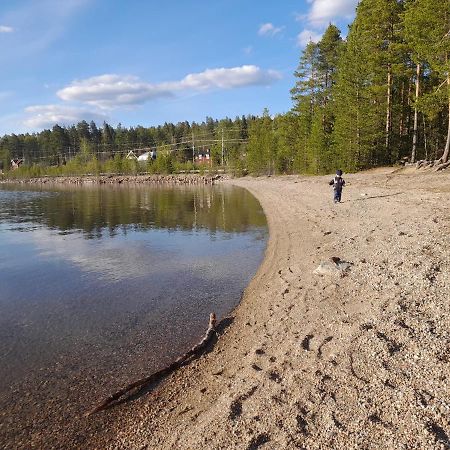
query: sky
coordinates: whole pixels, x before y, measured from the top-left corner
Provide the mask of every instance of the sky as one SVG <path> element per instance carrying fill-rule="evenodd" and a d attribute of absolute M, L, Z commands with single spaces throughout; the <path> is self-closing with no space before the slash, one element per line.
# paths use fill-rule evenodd
<path fill-rule="evenodd" d="M 0 0 L 0 134 L 37 132 L 55 125 L 70 125 L 83 120 L 94 121 L 100 126 L 104 120 L 114 126 L 152 126 L 169 122 L 192 121 L 201 122 L 208 116 L 217 119 L 251 114 L 260 115 L 266 107 L 271 114 L 284 113 L 291 108 L 290 90 L 295 83 L 293 73 L 298 64 L 302 49 L 310 39 L 317 41 L 330 23 L 337 25 L 345 37 L 348 24 L 352 21 L 358 0 L 261 0 L 257 1 L 227 0 L 146 0 Z"/>

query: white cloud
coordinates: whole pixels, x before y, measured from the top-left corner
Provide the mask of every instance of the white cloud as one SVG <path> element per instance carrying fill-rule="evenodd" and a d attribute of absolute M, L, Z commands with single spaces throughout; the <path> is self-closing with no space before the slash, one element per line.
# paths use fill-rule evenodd
<path fill-rule="evenodd" d="M 194 74 L 189 74 L 179 82 L 166 83 L 175 90 L 181 89 L 206 90 L 217 88 L 222 89 L 229 89 L 252 85 L 266 85 L 270 84 L 281 77 L 279 73 L 273 70 L 263 70 L 254 65 L 244 65 L 239 67 L 229 68 L 208 69 L 203 72 Z"/>
<path fill-rule="evenodd" d="M 305 14 L 296 14 L 295 20 L 305 24 L 305 28 L 297 36 L 297 46 L 301 47 L 305 47 L 309 41 L 317 42 L 321 39 L 324 29 L 329 23 L 336 22 L 343 19 L 347 21 L 352 19 L 355 13 L 359 0 L 306 0 L 310 5 L 309 11 Z"/>
<path fill-rule="evenodd" d="M 297 45 L 300 47 L 305 47 L 310 41 L 317 42 L 321 39 L 321 34 L 311 30 L 305 29 L 297 35 Z"/>
<path fill-rule="evenodd" d="M 45 228 L 39 228 L 30 233 L 23 233 L 20 240 L 25 240 L 34 245 L 41 256 L 75 265 L 81 271 L 95 275 L 99 279 L 115 282 L 163 274 L 167 274 L 169 270 L 173 272 L 190 272 L 201 273 L 202 279 L 214 281 L 224 278 L 223 268 L 227 267 L 232 273 L 228 272 L 225 276 L 233 275 L 240 270 L 238 265 L 230 263 L 237 257 L 234 251 L 223 251 L 219 260 L 219 265 L 211 264 L 211 260 L 193 252 L 183 241 L 183 236 L 172 236 L 173 250 L 171 251 L 159 245 L 157 237 L 161 235 L 167 236 L 168 231 L 158 230 L 151 230 L 155 238 L 151 243 L 146 239 L 130 240 L 125 248 L 121 239 L 104 239 L 101 246 L 97 246 L 83 238 L 81 234 L 72 234 L 70 238 Z"/>
<path fill-rule="evenodd" d="M 151 258 L 155 252 L 150 252 L 142 246 L 131 243 L 126 249 L 121 248 L 121 241 L 105 240 L 100 249 L 91 245 L 79 236 L 69 239 L 44 228 L 35 230 L 26 237 L 34 243 L 42 256 L 55 260 L 59 259 L 67 263 L 72 263 L 84 272 L 95 273 L 98 278 L 114 282 L 132 278 L 146 277 L 156 264 L 140 264 L 145 259 L 149 259 L 145 253 L 149 253 Z"/>
<path fill-rule="evenodd" d="M 252 46 L 248 46 L 244 48 L 243 51 L 246 55 L 250 55 L 253 51 L 253 47 Z"/>
<path fill-rule="evenodd" d="M 0 33 L 12 33 L 14 30 L 14 28 L 9 26 L 1 25 L 0 26 Z"/>
<path fill-rule="evenodd" d="M 356 6 L 359 2 L 359 0 L 308 0 L 312 5 L 307 17 L 310 24 L 317 26 L 322 26 L 327 24 L 328 22 L 342 18 L 349 19 L 354 16 Z"/>
<path fill-rule="evenodd" d="M 200 73 L 189 74 L 181 80 L 156 84 L 151 84 L 133 76 L 122 76 L 114 74 L 107 74 L 82 80 L 76 80 L 70 85 L 58 91 L 57 96 L 66 101 L 77 101 L 89 104 L 104 109 L 113 109 L 118 107 L 133 106 L 162 97 L 169 97 L 180 91 L 205 91 L 213 89 L 231 89 L 239 87 L 254 85 L 267 85 L 282 77 L 278 72 L 271 70 L 263 70 L 253 65 L 245 65 L 240 67 L 208 69 Z"/>
<path fill-rule="evenodd" d="M 258 31 L 258 34 L 262 36 L 273 36 L 282 31 L 284 27 L 276 27 L 271 23 L 266 23 L 261 25 Z"/>
<path fill-rule="evenodd" d="M 174 96 L 178 92 L 203 92 L 215 89 L 231 89 L 245 86 L 260 85 L 268 85 L 281 78 L 280 74 L 273 70 L 263 70 L 253 65 L 245 65 L 240 67 L 208 69 L 203 72 L 190 74 L 178 81 L 151 84 L 133 76 L 122 76 L 115 74 L 107 74 L 76 81 L 56 93 L 65 102 L 80 102 L 91 106 L 91 108 L 76 106 L 72 104 L 57 104 L 29 106 L 25 110 L 29 117 L 22 123 L 29 128 L 34 129 L 51 127 L 57 123 L 61 125 L 70 125 L 83 120 L 100 122 L 109 118 L 103 111 L 123 107 L 130 107 L 162 97 Z"/>
<path fill-rule="evenodd" d="M 122 106 L 129 106 L 143 103 L 146 101 L 160 97 L 170 96 L 171 92 L 165 87 L 147 83 L 134 76 L 123 76 L 112 74 L 106 74 L 99 76 L 93 77 L 83 80 L 76 80 L 69 86 L 58 91 L 57 94 L 60 98 L 66 101 L 78 101 L 93 105 L 105 109 L 110 109 Z"/>
<path fill-rule="evenodd" d="M 24 125 L 32 129 L 49 128 L 56 124 L 63 125 L 71 125 L 77 123 L 82 120 L 91 121 L 102 122 L 108 118 L 105 114 L 83 108 L 63 105 L 37 105 L 33 106 L 29 106 L 24 110 L 31 115 L 29 118 L 24 121 Z"/>

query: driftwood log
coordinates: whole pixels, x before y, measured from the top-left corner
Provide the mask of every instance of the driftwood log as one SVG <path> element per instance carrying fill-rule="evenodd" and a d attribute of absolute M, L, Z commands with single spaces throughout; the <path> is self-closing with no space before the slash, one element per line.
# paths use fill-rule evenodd
<path fill-rule="evenodd" d="M 180 368 L 202 352 L 215 334 L 217 320 L 215 313 L 211 313 L 210 315 L 208 328 L 202 340 L 193 347 L 190 350 L 168 366 L 146 377 L 129 384 L 122 389 L 109 396 L 98 405 L 87 413 L 86 416 L 89 416 L 100 411 L 104 410 L 109 407 L 112 403 L 117 401 L 126 394 L 132 390 L 142 387 L 148 384 L 156 382 L 160 380 L 171 373 Z"/>
<path fill-rule="evenodd" d="M 447 169 L 449 166 L 450 168 L 450 161 L 448 162 L 439 164 L 436 168 L 435 171 L 439 171 Z"/>
<path fill-rule="evenodd" d="M 427 160 L 420 160 L 415 163 L 416 168 L 419 169 L 428 169 L 432 168 L 433 169 L 437 172 L 438 171 L 444 170 L 450 167 L 450 161 L 444 163 L 441 158 L 438 160 L 429 161 Z"/>

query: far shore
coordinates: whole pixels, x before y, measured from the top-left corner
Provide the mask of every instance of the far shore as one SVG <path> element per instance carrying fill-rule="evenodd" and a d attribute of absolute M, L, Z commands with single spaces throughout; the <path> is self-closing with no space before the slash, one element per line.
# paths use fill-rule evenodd
<path fill-rule="evenodd" d="M 68 176 L 24 178 L 0 178 L 0 184 L 4 183 L 9 184 L 13 183 L 24 184 L 73 184 L 77 185 L 94 184 L 123 184 L 132 183 L 143 184 L 147 183 L 154 184 L 175 184 L 198 185 L 211 185 L 223 177 L 218 174 L 153 174 L 133 175 L 111 174 L 102 174 L 98 175 Z"/>

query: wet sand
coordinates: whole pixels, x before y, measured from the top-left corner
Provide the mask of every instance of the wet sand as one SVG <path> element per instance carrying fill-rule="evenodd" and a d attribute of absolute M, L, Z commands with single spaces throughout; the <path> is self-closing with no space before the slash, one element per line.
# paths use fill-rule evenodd
<path fill-rule="evenodd" d="M 267 215 L 270 237 L 264 261 L 245 293 L 241 303 L 221 329 L 218 341 L 211 351 L 171 376 L 158 386 L 140 392 L 129 401 L 83 421 L 77 439 L 66 442 L 68 448 L 173 449 L 431 449 L 448 448 L 450 432 L 449 336 L 450 324 L 450 173 L 406 173 L 386 169 L 344 177 L 347 183 L 341 204 L 334 205 L 327 177 L 279 177 L 230 180 L 233 184 L 245 187 L 257 197 Z M 352 263 L 347 274 L 316 275 L 312 273 L 322 261 L 329 261 L 332 256 Z M 102 399 L 93 392 L 92 403 Z"/>

